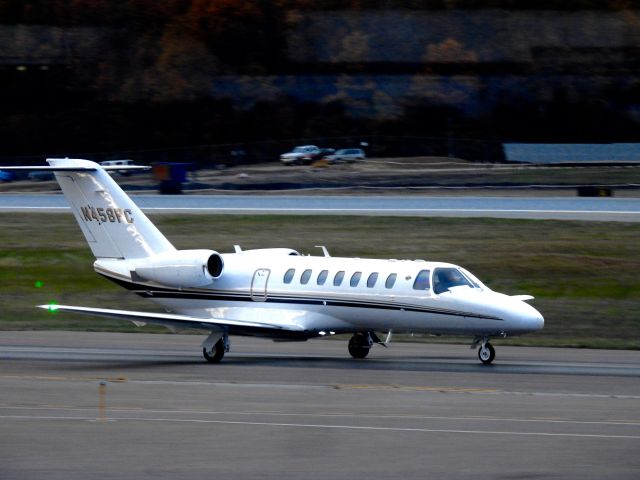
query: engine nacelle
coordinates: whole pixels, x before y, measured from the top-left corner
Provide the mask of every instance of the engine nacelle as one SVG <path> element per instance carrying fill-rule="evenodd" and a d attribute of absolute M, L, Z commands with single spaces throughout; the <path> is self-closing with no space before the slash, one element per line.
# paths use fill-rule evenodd
<path fill-rule="evenodd" d="M 300 256 L 299 252 L 289 248 L 265 248 L 263 249 L 256 249 L 242 250 L 240 253 L 244 255 L 252 255 L 259 254 L 272 256 Z"/>
<path fill-rule="evenodd" d="M 133 280 L 149 281 L 163 285 L 181 288 L 193 288 L 206 286 L 221 276 L 224 268 L 224 262 L 222 256 L 217 252 L 210 250 L 181 250 L 154 256 L 148 259 L 140 260 L 140 264 L 130 271 Z"/>

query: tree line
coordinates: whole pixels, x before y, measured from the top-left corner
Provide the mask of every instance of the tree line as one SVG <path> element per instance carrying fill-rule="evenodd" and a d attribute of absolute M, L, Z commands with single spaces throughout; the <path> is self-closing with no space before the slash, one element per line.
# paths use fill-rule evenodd
<path fill-rule="evenodd" d="M 466 149 L 469 156 L 484 159 L 494 157 L 501 140 L 542 141 L 626 141 L 636 139 L 640 120 L 640 82 L 623 87 L 610 80 L 596 92 L 573 91 L 571 85 L 556 85 L 544 101 L 506 96 L 492 110 L 470 113 L 450 102 L 420 98 L 410 99 L 395 109 L 392 115 L 369 117 L 353 114 L 347 94 L 323 102 L 299 100 L 282 94 L 242 109 L 230 99 L 215 99 L 208 96 L 212 80 L 219 76 L 249 76 L 274 75 L 290 71 L 287 37 L 290 27 L 308 12 L 328 10 L 442 9 L 536 9 L 625 11 L 640 8 L 640 1 L 518 0 L 391 0 L 385 1 L 339 0 L 131 0 L 119 2 L 89 0 L 6 0 L 0 3 L 0 26 L 41 25 L 64 28 L 89 27 L 106 32 L 103 46 L 92 59 L 79 59 L 71 53 L 62 63 L 21 70 L 12 65 L 0 65 L 0 120 L 2 124 L 0 156 L 71 154 L 78 152 L 112 151 L 296 139 L 349 137 L 387 139 L 389 152 L 412 153 L 429 144 L 432 151 L 446 154 L 449 139 L 482 139 L 484 145 Z M 424 57 L 437 66 L 439 59 L 454 55 L 463 73 L 473 75 L 477 58 L 472 46 L 459 44 L 451 38 L 426 48 Z M 341 58 L 355 76 L 367 69 L 358 63 L 358 38 L 356 34 Z M 407 137 L 428 139 L 413 149 L 398 139 Z M 416 81 L 441 71 L 418 70 Z"/>

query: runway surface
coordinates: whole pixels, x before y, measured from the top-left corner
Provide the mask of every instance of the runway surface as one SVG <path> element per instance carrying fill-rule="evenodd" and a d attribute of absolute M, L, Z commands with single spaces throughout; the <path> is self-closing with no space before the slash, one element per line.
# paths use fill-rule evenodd
<path fill-rule="evenodd" d="M 352 360 L 346 354 L 346 341 L 320 340 L 296 344 L 232 337 L 232 350 L 218 366 L 202 361 L 199 346 L 205 336 L 46 332 L 0 332 L 0 478 L 94 479 L 127 478 L 386 478 L 640 478 L 640 352 L 503 347 L 496 341 L 497 357 L 494 366 L 482 366 L 466 345 L 392 344 L 390 349 L 374 348 L 367 360 Z"/>
<path fill-rule="evenodd" d="M 250 214 L 314 214 L 418 216 L 445 217 L 483 217 L 636 222 L 640 220 L 640 198 L 527 197 L 505 197 L 379 196 L 345 196 L 323 195 L 306 196 L 206 195 L 166 196 L 160 195 L 132 195 L 134 200 L 144 211 L 152 213 L 209 213 Z M 14 195 L 0 195 L 0 212 L 51 211 L 66 211 L 68 207 L 62 195 Z"/>

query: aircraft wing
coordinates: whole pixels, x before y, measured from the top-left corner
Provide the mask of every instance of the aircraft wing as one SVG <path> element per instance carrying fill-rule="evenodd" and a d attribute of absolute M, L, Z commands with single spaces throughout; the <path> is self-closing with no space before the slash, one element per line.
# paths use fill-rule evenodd
<path fill-rule="evenodd" d="M 227 328 L 230 333 L 280 338 L 297 337 L 295 336 L 306 337 L 303 327 L 298 325 L 284 325 L 214 318 L 205 318 L 176 314 L 133 311 L 62 305 L 41 305 L 37 307 L 53 311 L 64 311 L 131 321 L 138 326 L 143 326 L 147 324 L 154 324 L 166 326 L 173 329 L 188 328 L 210 330 L 217 328 Z"/>

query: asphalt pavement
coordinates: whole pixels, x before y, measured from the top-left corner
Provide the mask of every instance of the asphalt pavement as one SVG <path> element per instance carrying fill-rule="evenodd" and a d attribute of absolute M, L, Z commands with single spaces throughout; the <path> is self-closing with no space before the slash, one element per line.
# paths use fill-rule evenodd
<path fill-rule="evenodd" d="M 393 343 L 389 349 L 375 347 L 365 361 L 349 358 L 344 340 L 319 340 L 302 343 L 282 343 L 232 337 L 232 350 L 219 365 L 206 364 L 200 355 L 200 343 L 205 336 L 50 332 L 0 332 L 0 479 L 187 478 L 191 477 L 352 479 L 357 478 L 595 478 L 637 479 L 640 475 L 640 352 L 504 347 L 496 341 L 497 358 L 493 366 L 480 365 L 475 352 L 464 345 Z"/>

